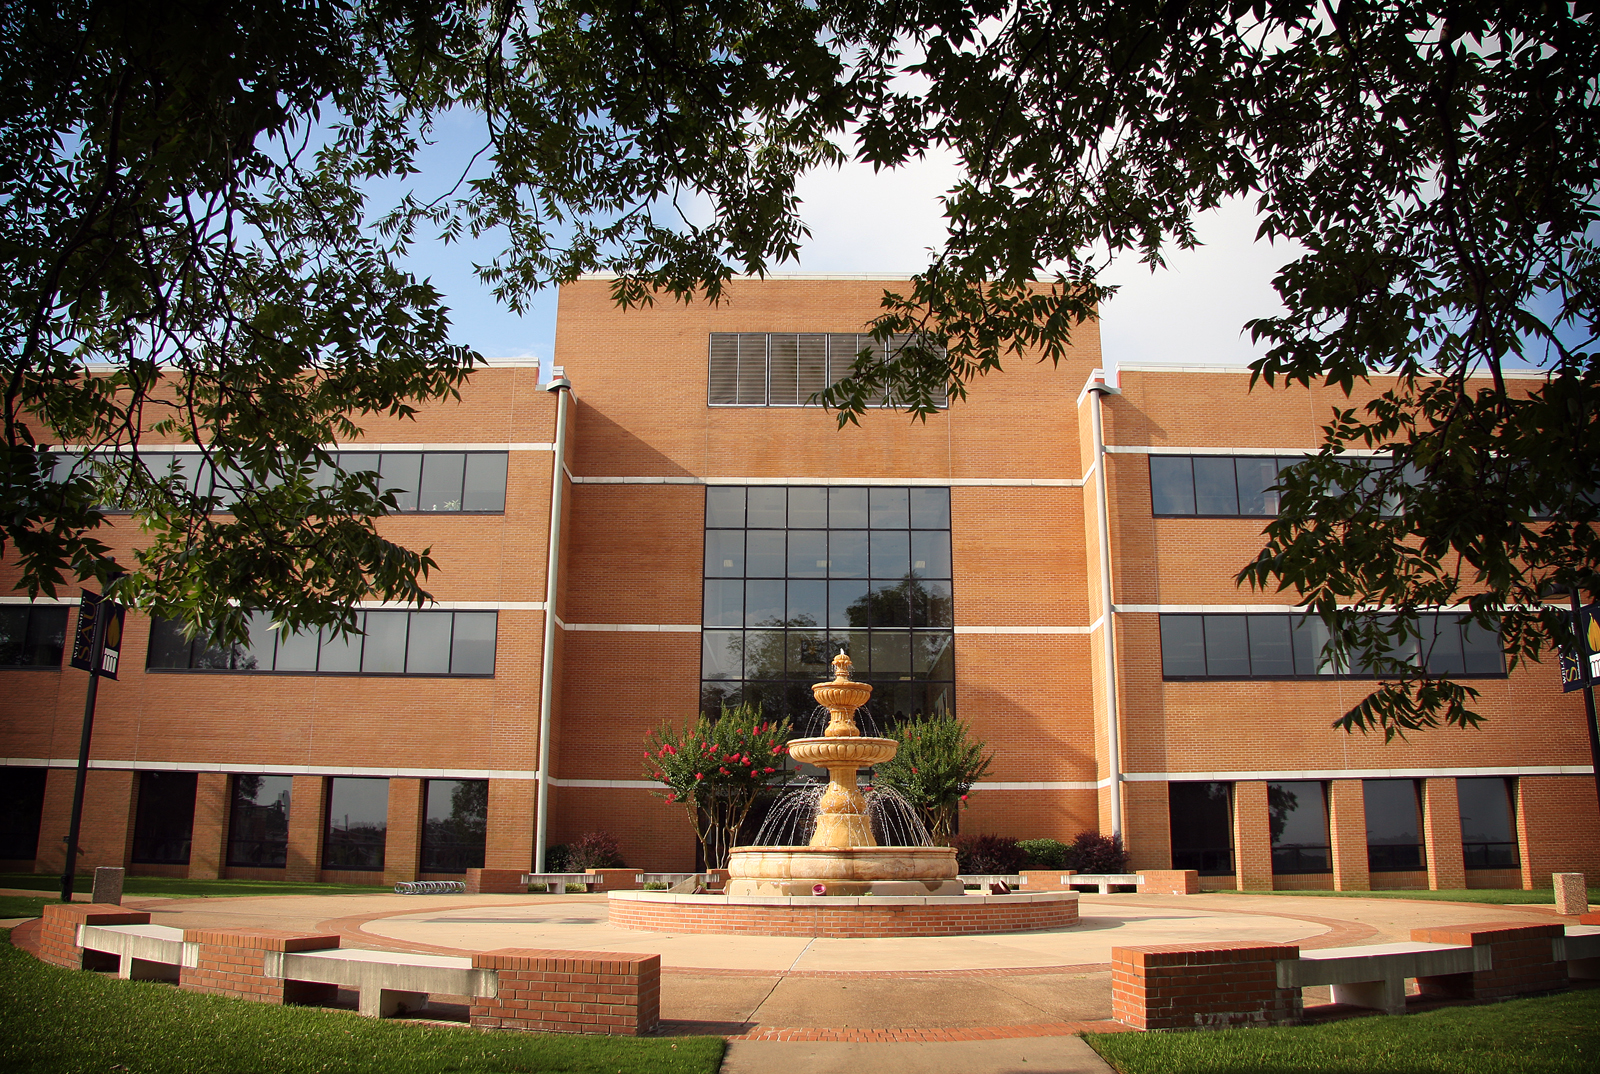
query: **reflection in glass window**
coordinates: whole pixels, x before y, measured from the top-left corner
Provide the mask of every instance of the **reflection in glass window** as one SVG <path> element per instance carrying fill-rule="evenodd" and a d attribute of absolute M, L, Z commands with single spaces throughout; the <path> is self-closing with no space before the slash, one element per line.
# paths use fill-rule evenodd
<path fill-rule="evenodd" d="M 23 667 L 60 668 L 65 650 L 68 615 L 67 605 L 0 604 L 0 667 Z"/>
<path fill-rule="evenodd" d="M 329 779 L 327 818 L 325 830 L 323 868 L 335 870 L 381 870 L 384 866 L 388 800 L 388 780 L 383 778 L 335 777 Z"/>
<path fill-rule="evenodd" d="M 372 611 L 358 614 L 357 627 L 365 632 L 339 635 L 332 629 L 286 633 L 275 630 L 267 613 L 252 613 L 248 643 L 223 647 L 184 637 L 180 623 L 162 620 L 153 620 L 147 659 L 147 669 L 336 674 L 369 674 L 435 676 L 493 676 L 498 612 Z"/>
<path fill-rule="evenodd" d="M 1160 516 L 1262 517 L 1277 515 L 1279 494 L 1270 488 L 1277 482 L 1279 471 L 1303 460 L 1303 456 L 1199 456 L 1149 455 L 1153 515 Z"/>
<path fill-rule="evenodd" d="M 1341 671 L 1323 652 L 1330 634 L 1320 617 L 1294 614 L 1209 614 L 1163 613 L 1159 616 L 1163 677 L 1170 680 L 1194 679 L 1307 678 L 1334 676 L 1372 679 L 1371 670 L 1360 666 Z M 1390 653 L 1395 659 L 1424 662 L 1429 673 L 1459 677 L 1504 677 L 1504 663 L 1499 634 L 1476 627 L 1465 617 L 1448 614 L 1424 614 L 1417 619 L 1423 640 L 1412 639 Z"/>
<path fill-rule="evenodd" d="M 1168 783 L 1172 865 L 1173 869 L 1195 869 L 1202 875 L 1229 875 L 1233 873 L 1232 821 L 1232 783 L 1225 782 Z"/>
<path fill-rule="evenodd" d="M 1456 779 L 1464 853 L 1465 868 L 1514 868 L 1520 864 L 1515 826 L 1515 782 L 1511 779 L 1496 777 L 1476 777 Z"/>
<path fill-rule="evenodd" d="M 289 812 L 292 793 L 292 776 L 237 775 L 232 778 L 232 788 L 227 865 L 238 867 L 281 868 L 285 866 L 287 858 Z"/>
<path fill-rule="evenodd" d="M 1373 872 L 1417 871 L 1426 868 L 1422 833 L 1420 788 L 1417 781 L 1406 779 L 1370 779 L 1362 781 L 1367 835 L 1368 867 Z"/>
<path fill-rule="evenodd" d="M 949 490 L 944 488 L 774 487 L 731 488 L 716 486 L 707 489 L 701 707 L 713 714 L 725 703 L 748 701 L 766 706 L 775 716 L 808 717 L 816 706 L 808 687 L 828 676 L 830 659 L 843 647 L 851 655 L 857 678 L 875 684 L 868 712 L 882 727 L 915 715 L 953 709 L 954 669 Z"/>
<path fill-rule="evenodd" d="M 131 860 L 136 863 L 181 865 L 189 863 L 197 782 L 196 773 L 146 771 L 138 773 L 136 814 Z"/>
<path fill-rule="evenodd" d="M 1286 782 L 1269 782 L 1267 786 L 1273 870 L 1275 874 L 1321 873 L 1331 871 L 1331 855 L 1326 802 L 1326 785 L 1318 781 L 1290 781 Z"/>
<path fill-rule="evenodd" d="M 488 798 L 488 780 L 425 780 L 425 811 L 421 847 L 420 871 L 430 873 L 463 873 L 470 868 L 480 868 L 484 865 Z"/>

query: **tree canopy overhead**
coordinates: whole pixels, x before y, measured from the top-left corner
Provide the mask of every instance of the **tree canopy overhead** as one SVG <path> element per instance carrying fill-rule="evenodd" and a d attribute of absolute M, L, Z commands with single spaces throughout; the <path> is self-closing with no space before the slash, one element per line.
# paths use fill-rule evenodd
<path fill-rule="evenodd" d="M 921 414 L 1007 361 L 1055 357 L 1109 294 L 1098 273 L 1112 256 L 1160 264 L 1164 247 L 1192 245 L 1194 215 L 1235 196 L 1258 205 L 1262 236 L 1299 244 L 1275 281 L 1285 309 L 1247 326 L 1268 350 L 1254 368 L 1265 385 L 1394 377 L 1374 403 L 1333 417 L 1323 453 L 1290 472 L 1264 551 L 1240 579 L 1295 591 L 1333 627 L 1335 652 L 1391 676 L 1346 722 L 1389 730 L 1474 720 L 1471 691 L 1394 655 L 1417 634 L 1416 609 L 1467 604 L 1484 627 L 1498 621 L 1513 660 L 1535 655 L 1563 626 L 1534 608 L 1548 583 L 1588 584 L 1598 569 L 1595 189 L 1600 161 L 1596 3 L 1238 0 L 764 1 L 507 3 L 478 0 L 187 0 L 157 4 L 24 0 L 1 13 L 0 226 L 7 380 L 0 539 L 34 588 L 128 568 L 123 595 L 196 624 L 239 624 L 227 601 L 271 610 L 290 624 L 338 622 L 358 595 L 419 599 L 426 556 L 380 539 L 371 521 L 388 508 L 371 477 L 312 481 L 326 443 L 458 386 L 477 356 L 450 344 L 442 297 L 398 266 L 411 242 L 497 233 L 504 252 L 480 272 L 513 307 L 538 288 L 596 268 L 615 272 L 620 302 L 717 296 L 732 272 L 764 272 L 794 257 L 804 232 L 795 178 L 849 155 L 886 168 L 950 150 L 964 175 L 947 199 L 949 237 L 907 288 L 886 296 L 880 333 L 925 333 L 932 344 L 864 358 L 825 398 L 846 422 L 887 388 Z M 432 121 L 453 108 L 483 116 L 485 151 L 448 195 L 369 205 L 371 183 L 407 179 Z M 126 462 L 136 431 L 158 422 L 207 448 L 238 487 L 231 516 Z M 106 475 L 63 483 L 28 431 L 35 418 L 69 444 L 124 448 Z M 96 536 L 109 483 L 153 531 L 137 563 L 116 562 Z M 1527 393 L 1502 374 L 1529 362 L 1550 375 Z"/>

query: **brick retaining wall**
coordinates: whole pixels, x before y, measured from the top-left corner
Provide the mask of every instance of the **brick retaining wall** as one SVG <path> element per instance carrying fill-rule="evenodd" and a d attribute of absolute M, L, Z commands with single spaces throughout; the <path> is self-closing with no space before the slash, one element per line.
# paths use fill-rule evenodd
<path fill-rule="evenodd" d="M 508 949 L 474 954 L 473 967 L 494 970 L 498 976 L 497 996 L 473 998 L 470 1019 L 473 1027 L 550 1032 L 572 1032 L 638 1036 L 653 1032 L 660 1022 L 660 956 L 606 952 L 590 956 L 561 951 Z"/>
<path fill-rule="evenodd" d="M 150 923 L 150 913 L 125 909 L 117 905 L 88 903 L 46 904 L 43 908 L 39 940 L 38 957 L 43 961 L 69 969 L 84 969 L 83 950 L 77 943 L 79 925 L 136 925 Z"/>
<path fill-rule="evenodd" d="M 1492 968 L 1484 971 L 1436 977 L 1417 978 L 1419 989 L 1425 994 L 1464 998 L 1497 999 L 1518 995 L 1563 989 L 1568 986 L 1566 961 L 1556 962 L 1554 955 L 1554 941 L 1565 936 L 1563 923 L 1525 925 L 1504 922 L 1412 929 L 1412 941 L 1489 947 L 1492 953 Z"/>
<path fill-rule="evenodd" d="M 184 942 L 195 949 L 194 965 L 185 965 L 180 968 L 179 986 L 186 990 L 274 1004 L 289 1002 L 330 1005 L 336 998 L 337 986 L 289 981 L 266 975 L 264 965 L 267 952 L 293 952 L 332 949 L 340 946 L 339 936 L 310 934 L 280 930 L 211 928 L 184 930 Z"/>
<path fill-rule="evenodd" d="M 1113 1018 L 1141 1030 L 1210 1028 L 1290 1023 L 1299 1020 L 1303 1010 L 1299 988 L 1278 988 L 1276 962 L 1300 957 L 1297 945 L 1218 944 L 1200 948 L 1184 945 L 1164 945 L 1112 948 Z"/>

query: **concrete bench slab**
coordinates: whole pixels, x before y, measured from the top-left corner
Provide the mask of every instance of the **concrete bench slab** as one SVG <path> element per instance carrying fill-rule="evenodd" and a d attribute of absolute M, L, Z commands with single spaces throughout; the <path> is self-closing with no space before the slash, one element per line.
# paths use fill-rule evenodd
<path fill-rule="evenodd" d="M 424 1006 L 430 993 L 489 999 L 497 995 L 497 975 L 491 970 L 473 969 L 471 957 L 450 956 L 340 948 L 335 950 L 304 952 L 268 952 L 264 964 L 264 973 L 286 980 L 331 985 L 358 990 L 358 1011 L 365 1016 L 383 1018 Z"/>
<path fill-rule="evenodd" d="M 1279 987 L 1331 986 L 1333 1002 L 1380 1009 L 1390 1013 L 1405 1013 L 1405 981 L 1409 978 L 1465 973 L 1493 968 L 1490 948 L 1423 942 L 1397 942 L 1353 947 L 1302 951 L 1298 960 L 1278 962 Z"/>
<path fill-rule="evenodd" d="M 1100 894 L 1109 894 L 1112 886 L 1140 886 L 1144 884 L 1144 877 L 1139 874 L 1083 874 L 1073 873 L 1062 876 L 1061 882 L 1064 887 L 1096 887 Z"/>
<path fill-rule="evenodd" d="M 176 982 L 180 976 L 184 953 L 183 930 L 166 926 L 147 924 L 127 925 L 79 925 L 76 944 L 86 951 L 95 951 L 118 958 L 117 976 L 131 980 L 162 980 Z"/>

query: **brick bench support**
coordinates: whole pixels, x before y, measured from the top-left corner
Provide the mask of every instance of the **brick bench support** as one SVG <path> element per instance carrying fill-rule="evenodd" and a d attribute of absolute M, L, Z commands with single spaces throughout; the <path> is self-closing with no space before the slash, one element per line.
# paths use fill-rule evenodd
<path fill-rule="evenodd" d="M 150 921 L 150 913 L 130 910 L 112 904 L 76 903 L 71 904 L 46 904 L 43 908 L 39 950 L 39 956 L 42 960 L 64 968 L 115 971 L 120 970 L 120 959 L 116 954 L 84 949 L 81 945 L 82 926 L 147 925 Z"/>
<path fill-rule="evenodd" d="M 1202 948 L 1185 945 L 1115 947 L 1112 951 L 1113 1018 L 1141 1030 L 1166 1030 L 1294 1023 L 1301 1018 L 1302 1008 L 1299 988 L 1279 985 L 1278 963 L 1299 958 L 1298 945 L 1217 944 Z"/>
<path fill-rule="evenodd" d="M 1462 945 L 1489 950 L 1490 967 L 1462 973 L 1416 977 L 1421 993 L 1453 998 L 1495 999 L 1565 989 L 1568 985 L 1564 927 L 1561 923 L 1532 925 L 1501 922 L 1412 929 L 1412 941 Z"/>
<path fill-rule="evenodd" d="M 217 929 L 185 929 L 184 963 L 180 970 L 179 985 L 186 990 L 274 1004 L 295 1003 L 331 1006 L 337 999 L 337 985 L 286 980 L 269 974 L 267 964 L 270 955 L 338 948 L 340 941 L 336 935 L 316 935 L 279 930 Z"/>
<path fill-rule="evenodd" d="M 652 1033 L 660 1023 L 660 955 L 612 953 L 581 954 L 548 950 L 508 949 L 475 954 L 472 961 L 474 969 L 495 971 L 499 978 L 495 996 L 474 997 L 471 1007 L 471 1025 L 484 1028 L 636 1036 Z"/>

